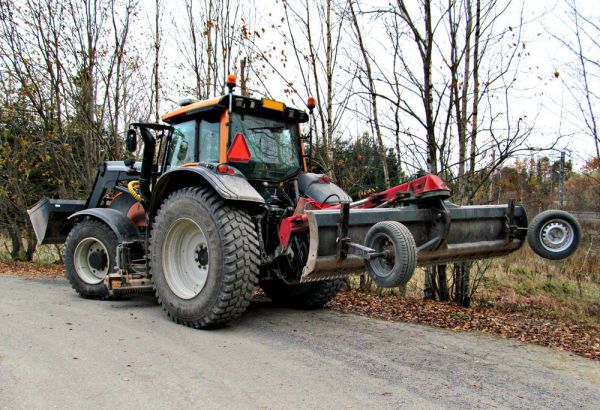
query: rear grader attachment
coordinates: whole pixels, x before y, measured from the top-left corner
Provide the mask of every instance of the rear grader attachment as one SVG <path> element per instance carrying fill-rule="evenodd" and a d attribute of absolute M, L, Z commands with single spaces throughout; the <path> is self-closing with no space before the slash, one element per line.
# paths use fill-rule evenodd
<path fill-rule="evenodd" d="M 280 236 L 283 244 L 288 243 L 291 235 L 305 233 L 309 236 L 307 259 L 299 281 L 306 282 L 343 277 L 352 272 L 368 270 L 375 282 L 384 287 L 394 287 L 407 283 L 416 266 L 434 265 L 494 257 L 506 255 L 520 248 L 528 238 L 533 250 L 541 256 L 550 259 L 561 259 L 571 254 L 576 248 L 580 238 L 580 227 L 574 217 L 564 211 L 548 211 L 538 215 L 529 229 L 526 210 L 512 201 L 504 205 L 485 205 L 459 206 L 449 202 L 450 192 L 445 183 L 436 175 L 423 175 L 413 180 L 356 202 L 344 202 L 333 205 L 306 200 L 296 214 L 283 221 Z M 412 262 L 405 264 L 397 263 L 406 258 Z"/>
<path fill-rule="evenodd" d="M 43 199 L 28 212 L 40 244 L 65 242 L 65 275 L 81 297 L 102 299 L 153 291 L 169 317 L 179 323 L 198 328 L 218 327 L 243 314 L 258 284 L 275 303 L 304 308 L 319 308 L 336 296 L 346 276 L 365 271 L 382 287 L 405 285 L 419 266 L 502 256 L 519 249 L 527 240 L 534 251 L 546 259 L 564 259 L 576 250 L 582 233 L 578 223 L 569 213 L 549 210 L 536 216 L 529 225 L 525 208 L 519 204 L 457 206 L 450 201 L 450 190 L 438 176 L 422 173 L 408 182 L 356 201 L 324 175 L 307 172 L 310 161 L 310 138 L 301 137 L 300 124 L 309 120 L 309 114 L 276 101 L 234 95 L 235 78 L 229 77 L 230 94 L 206 101 L 186 101 L 183 106 L 163 116 L 164 124 L 132 124 L 127 134 L 127 150 L 136 152 L 138 136 L 143 140 L 143 158 L 103 162 L 87 201 Z M 306 105 L 312 113 L 314 101 Z"/>

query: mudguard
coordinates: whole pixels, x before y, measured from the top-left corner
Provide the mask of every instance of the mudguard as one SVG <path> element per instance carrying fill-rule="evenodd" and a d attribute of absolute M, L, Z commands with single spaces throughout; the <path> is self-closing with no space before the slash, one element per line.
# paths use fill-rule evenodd
<path fill-rule="evenodd" d="M 116 235 L 119 243 L 136 241 L 143 239 L 136 225 L 124 214 L 116 209 L 106 208 L 90 208 L 72 214 L 68 219 L 70 220 L 75 218 L 89 216 L 100 220 L 107 224 Z"/>
<path fill-rule="evenodd" d="M 318 202 L 325 202 L 330 205 L 342 202 L 352 202 L 352 198 L 342 189 L 331 181 L 329 177 L 323 174 L 307 173 L 300 173 L 298 180 L 298 184 L 300 193 Z"/>
<path fill-rule="evenodd" d="M 223 199 L 230 200 L 249 202 L 260 204 L 264 204 L 264 199 L 250 184 L 245 177 L 237 172 L 233 175 L 225 174 L 219 174 L 204 166 L 189 166 L 173 169 L 163 174 L 158 180 L 153 188 L 151 209 L 155 211 L 166 195 L 178 189 L 189 186 L 193 186 L 210 185 Z"/>

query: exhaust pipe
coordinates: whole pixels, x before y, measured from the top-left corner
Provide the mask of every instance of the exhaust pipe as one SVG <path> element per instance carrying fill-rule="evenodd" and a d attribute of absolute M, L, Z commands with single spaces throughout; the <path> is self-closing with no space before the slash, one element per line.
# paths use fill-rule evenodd
<path fill-rule="evenodd" d="M 148 128 L 142 125 L 139 125 L 141 135 L 144 142 L 144 146 L 140 177 L 139 179 L 140 189 L 144 203 L 148 203 L 150 196 L 150 187 L 156 144 L 156 140 Z"/>

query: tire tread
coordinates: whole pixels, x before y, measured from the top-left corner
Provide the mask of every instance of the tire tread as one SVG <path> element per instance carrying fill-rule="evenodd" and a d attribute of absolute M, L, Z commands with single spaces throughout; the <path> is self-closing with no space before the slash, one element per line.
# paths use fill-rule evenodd
<path fill-rule="evenodd" d="M 155 228 L 160 222 L 161 216 L 169 204 L 183 197 L 192 197 L 203 202 L 211 212 L 216 223 L 222 240 L 223 262 L 223 278 L 216 301 L 210 309 L 209 313 L 196 320 L 187 320 L 177 317 L 176 312 L 170 311 L 162 301 L 159 293 L 155 286 L 155 292 L 157 299 L 167 314 L 174 322 L 194 328 L 209 328 L 218 327 L 240 316 L 248 307 L 254 290 L 258 282 L 259 250 L 259 243 L 254 223 L 246 211 L 228 204 L 211 189 L 203 187 L 189 187 L 173 192 L 162 204 L 158 212 L 151 233 L 150 240 L 152 244 L 156 234 Z M 152 260 L 150 252 L 148 252 L 152 272 Z"/>
<path fill-rule="evenodd" d="M 282 306 L 300 309 L 317 309 L 321 308 L 329 302 L 334 299 L 345 283 L 344 279 L 329 280 L 291 285 L 286 284 L 279 280 L 273 280 L 261 282 L 261 287 L 267 296 L 276 304 Z"/>
<path fill-rule="evenodd" d="M 409 282 L 413 275 L 417 265 L 417 256 L 416 247 L 413 235 L 407 227 L 400 222 L 392 221 L 381 221 L 372 226 L 368 232 L 365 240 L 366 246 L 370 246 L 369 242 L 372 235 L 379 231 L 387 232 L 396 239 L 397 244 L 400 249 L 398 250 L 401 256 L 400 264 L 398 271 L 403 273 L 394 286 L 404 286 Z M 378 276 L 371 273 L 370 265 L 367 263 L 368 270 L 375 282 L 379 285 L 385 287 L 390 287 L 381 281 Z"/>
<path fill-rule="evenodd" d="M 529 245 L 536 254 L 546 259 L 555 260 L 563 259 L 574 253 L 578 246 L 581 236 L 581 226 L 575 217 L 567 212 L 560 210 L 546 210 L 536 215 L 529 225 L 527 232 L 527 240 Z M 544 248 L 539 239 L 539 231 L 543 225 L 549 220 L 554 218 L 564 220 L 572 225 L 575 237 L 572 246 L 561 252 L 551 252 Z"/>

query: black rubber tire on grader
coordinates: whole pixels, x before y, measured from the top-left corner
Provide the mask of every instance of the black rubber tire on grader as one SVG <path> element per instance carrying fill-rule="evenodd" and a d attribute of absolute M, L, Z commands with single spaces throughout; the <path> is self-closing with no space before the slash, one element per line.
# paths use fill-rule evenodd
<path fill-rule="evenodd" d="M 290 285 L 280 280 L 275 280 L 261 281 L 260 285 L 264 292 L 276 305 L 293 308 L 310 310 L 322 308 L 324 305 L 333 300 L 344 284 L 344 280 L 340 279 L 328 280 Z"/>
<path fill-rule="evenodd" d="M 166 312 L 175 322 L 196 328 L 211 328 L 221 326 L 242 314 L 248 306 L 257 283 L 259 268 L 259 242 L 254 224 L 247 212 L 226 202 L 210 188 L 183 188 L 173 193 L 162 203 L 152 227 L 149 251 L 150 268 L 158 300 Z"/>
<path fill-rule="evenodd" d="M 530 246 L 535 253 L 546 259 L 555 260 L 563 259 L 575 252 L 580 242 L 582 233 L 580 224 L 575 217 L 567 212 L 560 210 L 547 210 L 536 215 L 531 222 L 528 228 L 527 239 Z"/>
<path fill-rule="evenodd" d="M 387 250 L 389 253 L 389 257 L 382 257 L 367 261 L 366 264 L 367 270 L 374 282 L 380 286 L 387 288 L 406 285 L 413 275 L 417 264 L 417 253 L 414 239 L 409 229 L 404 225 L 395 221 L 381 221 L 372 226 L 367 233 L 365 240 L 365 246 L 372 248 L 379 252 Z"/>
<path fill-rule="evenodd" d="M 81 297 L 92 299 L 106 299 L 110 295 L 102 280 L 105 275 L 115 271 L 116 253 L 118 242 L 116 235 L 106 224 L 97 220 L 85 219 L 74 226 L 67 237 L 64 248 L 64 261 L 65 275 L 73 288 Z"/>

